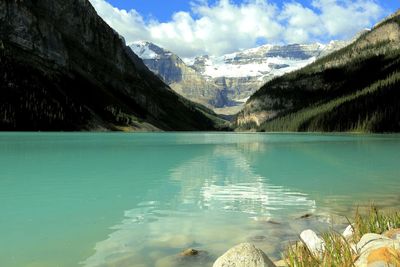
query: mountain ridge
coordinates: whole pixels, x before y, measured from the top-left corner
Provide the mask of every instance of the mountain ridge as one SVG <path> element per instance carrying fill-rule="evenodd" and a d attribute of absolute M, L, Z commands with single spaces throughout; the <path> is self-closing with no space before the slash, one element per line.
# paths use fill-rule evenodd
<path fill-rule="evenodd" d="M 150 71 L 137 56 L 126 46 L 122 37 L 99 17 L 88 0 L 40 0 L 10 1 L 0 1 L 0 74 L 3 78 L 0 84 L 0 111 L 3 116 L 0 119 L 0 129 L 7 130 L 192 130 L 213 130 L 220 121 L 213 112 L 178 95 Z"/>

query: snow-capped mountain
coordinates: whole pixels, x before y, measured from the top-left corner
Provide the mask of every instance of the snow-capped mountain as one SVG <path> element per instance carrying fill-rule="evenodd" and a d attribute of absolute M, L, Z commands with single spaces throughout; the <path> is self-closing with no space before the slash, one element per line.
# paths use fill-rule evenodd
<path fill-rule="evenodd" d="M 207 55 L 183 60 L 173 53 L 149 42 L 138 42 L 131 45 L 131 49 L 139 56 L 150 69 L 158 75 L 177 92 L 192 100 L 206 105 L 221 113 L 233 113 L 239 110 L 241 106 L 248 98 L 252 94 L 265 83 L 273 78 L 303 67 L 313 62 L 317 59 L 350 44 L 344 41 L 333 41 L 327 44 L 314 43 L 301 45 L 297 44 L 280 46 L 276 45 L 265 45 L 217 57 Z"/>
<path fill-rule="evenodd" d="M 305 45 L 296 44 L 283 46 L 269 45 L 265 45 L 258 47 L 217 57 L 203 56 L 192 59 L 187 59 L 186 63 L 194 68 L 204 75 L 212 78 L 225 77 L 254 77 L 252 76 L 262 77 L 268 74 L 268 76 L 277 76 L 300 68 L 314 61 L 318 58 L 328 54 L 346 45 L 348 42 L 340 41 L 333 41 L 326 45 L 318 43 Z"/>

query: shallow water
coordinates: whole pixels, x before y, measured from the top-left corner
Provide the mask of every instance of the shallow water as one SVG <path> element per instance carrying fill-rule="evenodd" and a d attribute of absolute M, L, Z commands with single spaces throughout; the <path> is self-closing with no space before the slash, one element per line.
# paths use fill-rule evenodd
<path fill-rule="evenodd" d="M 308 227 L 321 232 L 332 225 L 338 229 L 344 228 L 345 216 L 351 216 L 355 204 L 363 205 L 372 201 L 386 208 L 397 208 L 400 202 L 400 135 L 347 135 L 279 134 L 193 133 L 162 133 L 140 134 L 106 133 L 0 133 L 0 266 L 12 267 L 17 266 L 122 266 L 152 267 L 185 266 L 211 266 L 216 257 L 235 244 L 246 241 L 253 242 L 273 258 L 278 259 L 284 245 Z M 200 256 L 188 259 L 176 255 L 188 246 L 204 251 Z M 305 214 L 313 214 L 309 219 L 298 219 Z"/>

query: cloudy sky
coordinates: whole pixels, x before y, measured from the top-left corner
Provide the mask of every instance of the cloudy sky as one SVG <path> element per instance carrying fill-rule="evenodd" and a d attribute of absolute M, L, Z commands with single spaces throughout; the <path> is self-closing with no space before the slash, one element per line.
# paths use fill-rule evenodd
<path fill-rule="evenodd" d="M 190 57 L 207 54 L 212 55 L 219 55 L 268 43 L 273 44 L 306 43 L 318 41 L 324 43 L 334 40 L 349 39 L 363 29 L 372 27 L 374 24 L 400 7 L 400 0 L 294 0 L 290 1 L 276 0 L 194 0 L 190 1 L 180 0 L 90 0 L 99 14 L 107 23 L 124 36 L 128 44 L 135 41 L 144 40 L 153 42 L 176 53 L 182 57 Z"/>

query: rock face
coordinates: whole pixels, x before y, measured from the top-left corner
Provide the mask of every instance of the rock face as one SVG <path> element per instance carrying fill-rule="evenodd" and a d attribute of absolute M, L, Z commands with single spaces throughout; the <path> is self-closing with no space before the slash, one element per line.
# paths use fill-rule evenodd
<path fill-rule="evenodd" d="M 217 85 L 209 81 L 194 69 L 186 65 L 181 58 L 171 52 L 164 49 L 150 42 L 137 42 L 130 45 L 130 47 L 136 54 L 140 56 L 147 67 L 157 75 L 176 92 L 185 97 L 191 100 L 209 107 L 218 107 L 223 106 L 229 103 L 229 101 Z"/>
<path fill-rule="evenodd" d="M 174 92 L 150 71 L 143 63 L 125 44 L 123 39 L 99 17 L 94 9 L 87 0 L 2 0 L 0 4 L 0 81 L 0 130 L 85 130 L 102 129 L 119 130 L 123 129 L 132 130 L 205 130 L 214 129 L 214 122 L 203 114 L 212 112 L 181 97 Z"/>
<path fill-rule="evenodd" d="M 400 95 L 397 89 L 400 81 L 399 63 L 398 59 L 400 54 L 400 16 L 397 12 L 370 30 L 363 33 L 353 42 L 347 46 L 326 56 L 303 68 L 277 78 L 267 83 L 250 97 L 242 111 L 236 117 L 236 130 L 277 131 L 344 131 L 395 132 L 400 131 L 399 117 L 400 113 L 399 99 Z"/>
<path fill-rule="evenodd" d="M 180 94 L 196 102 L 204 104 L 215 110 L 221 111 L 225 107 L 232 107 L 232 111 L 238 106 L 242 105 L 251 95 L 266 82 L 276 77 L 304 66 L 318 58 L 326 55 L 346 45 L 348 42 L 335 41 L 326 45 L 320 44 L 299 45 L 297 44 L 282 46 L 266 45 L 259 47 L 217 57 L 211 56 L 202 56 L 187 60 L 186 63 L 176 55 L 150 42 L 138 42 L 130 45 L 131 49 L 142 58 L 147 67 L 162 78 L 174 90 Z"/>
<path fill-rule="evenodd" d="M 227 252 L 217 259 L 213 265 L 213 267 L 275 267 L 274 263 L 267 257 L 264 252 L 257 248 L 253 245 L 248 243 L 242 243 L 228 250 Z"/>

